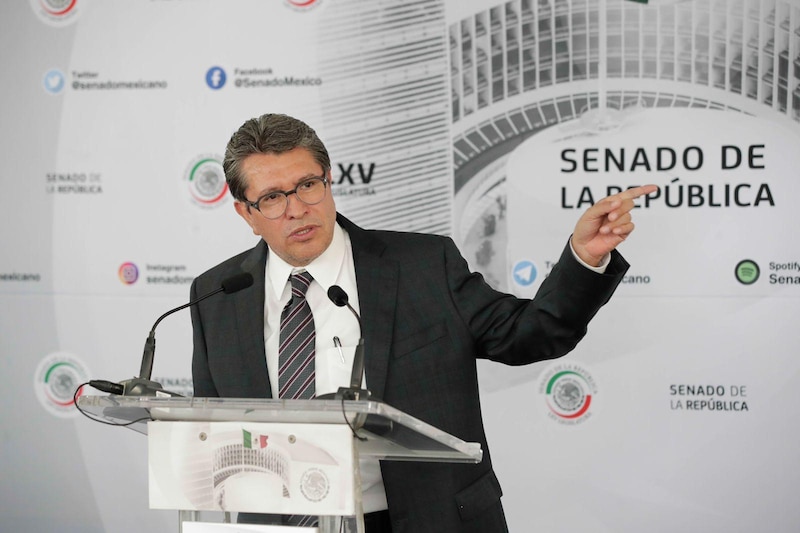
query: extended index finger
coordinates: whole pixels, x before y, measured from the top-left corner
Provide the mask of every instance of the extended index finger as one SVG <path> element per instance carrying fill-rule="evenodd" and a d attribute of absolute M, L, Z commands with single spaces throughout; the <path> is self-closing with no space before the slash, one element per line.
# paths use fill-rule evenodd
<path fill-rule="evenodd" d="M 649 184 L 642 186 L 634 187 L 618 193 L 612 196 L 606 198 L 604 202 L 601 202 L 592 207 L 598 207 L 603 212 L 607 213 L 608 220 L 613 222 L 619 218 L 619 216 L 628 211 L 634 207 L 633 200 L 640 197 L 654 192 L 658 190 L 658 186 L 653 184 Z"/>
<path fill-rule="evenodd" d="M 658 186 L 654 184 L 650 184 L 636 187 L 620 192 L 617 196 L 622 199 L 635 199 L 640 197 L 644 195 L 650 194 L 658 190 Z"/>

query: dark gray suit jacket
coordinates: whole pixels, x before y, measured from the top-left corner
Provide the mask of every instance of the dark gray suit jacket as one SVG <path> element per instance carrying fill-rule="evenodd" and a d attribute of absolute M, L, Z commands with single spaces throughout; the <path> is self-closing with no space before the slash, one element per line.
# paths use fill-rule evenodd
<path fill-rule="evenodd" d="M 444 464 L 383 461 L 381 465 L 394 533 L 414 532 L 490 533 L 507 531 L 500 499 L 502 492 L 492 468 L 482 421 L 475 359 L 484 358 L 515 366 L 559 357 L 570 351 L 585 334 L 588 322 L 610 297 L 629 265 L 615 252 L 605 275 L 596 274 L 580 265 L 567 247 L 533 300 L 524 300 L 492 290 L 479 274 L 472 273 L 451 239 L 439 236 L 396 232 L 363 230 L 340 215 L 336 218 L 349 234 L 352 244 L 366 352 L 366 378 L 374 397 L 466 441 L 481 443 L 485 459 L 479 464 Z M 242 271 L 252 272 L 255 282 L 251 287 L 226 297 L 210 298 L 192 308 L 194 339 L 193 376 L 196 397 L 270 397 L 264 342 L 264 275 L 268 249 L 263 241 L 253 249 L 233 257 L 198 277 L 191 287 L 192 298 L 218 288 L 223 279 Z"/>

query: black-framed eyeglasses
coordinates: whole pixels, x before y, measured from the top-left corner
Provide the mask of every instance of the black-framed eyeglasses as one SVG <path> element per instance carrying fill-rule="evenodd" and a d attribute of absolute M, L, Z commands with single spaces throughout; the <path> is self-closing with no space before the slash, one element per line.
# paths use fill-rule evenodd
<path fill-rule="evenodd" d="M 314 205 L 320 203 L 325 197 L 328 181 L 327 177 L 321 176 L 319 177 L 311 177 L 300 182 L 293 190 L 287 191 L 272 191 L 262 196 L 254 202 L 244 201 L 245 204 L 256 209 L 265 217 L 269 219 L 275 219 L 281 217 L 285 212 L 288 205 L 288 196 L 292 194 L 296 194 L 298 199 L 308 205 Z"/>

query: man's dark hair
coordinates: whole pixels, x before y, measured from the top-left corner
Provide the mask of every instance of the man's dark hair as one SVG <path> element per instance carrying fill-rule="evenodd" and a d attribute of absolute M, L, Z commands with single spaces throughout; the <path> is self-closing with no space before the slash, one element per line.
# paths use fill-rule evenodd
<path fill-rule="evenodd" d="M 330 159 L 326 148 L 313 129 L 301 120 L 282 114 L 265 114 L 259 117 L 248 120 L 233 134 L 227 146 L 223 166 L 229 189 L 235 199 L 245 201 L 245 191 L 248 185 L 245 177 L 241 172 L 242 162 L 251 154 L 281 154 L 297 148 L 307 149 L 326 175 L 330 168 Z"/>

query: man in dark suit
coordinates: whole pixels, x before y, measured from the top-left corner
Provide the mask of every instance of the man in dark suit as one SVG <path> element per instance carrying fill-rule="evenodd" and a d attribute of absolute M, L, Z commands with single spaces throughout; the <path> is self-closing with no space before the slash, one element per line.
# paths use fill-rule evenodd
<path fill-rule="evenodd" d="M 224 279 L 243 271 L 253 273 L 254 285 L 228 297 L 207 299 L 192 309 L 194 336 L 193 377 L 196 397 L 279 397 L 278 351 L 281 310 L 292 300 L 289 274 L 300 272 L 312 276 L 307 295 L 316 329 L 315 392 L 319 396 L 349 382 L 349 361 L 339 361 L 330 340 L 334 335 L 346 347 L 354 345 L 360 335 L 354 319 L 324 297 L 329 285 L 341 285 L 362 317 L 366 351 L 365 380 L 374 397 L 461 439 L 480 443 L 485 455 L 480 464 L 381 462 L 379 469 L 363 468 L 368 532 L 505 532 L 507 528 L 501 504 L 501 489 L 493 471 L 482 421 L 475 360 L 482 357 L 514 366 L 559 357 L 569 352 L 584 335 L 589 321 L 612 294 L 629 266 L 614 249 L 633 231 L 630 212 L 635 198 L 656 191 L 655 185 L 636 188 L 602 200 L 583 213 L 560 259 L 532 301 L 493 291 L 479 274 L 472 273 L 451 239 L 440 236 L 361 229 L 337 212 L 330 189 L 330 160 L 316 133 L 301 121 L 282 115 L 267 115 L 248 121 L 231 137 L 223 164 L 237 212 L 261 239 L 254 248 L 229 259 L 198 277 L 192 285 L 192 298 L 217 288 Z"/>

